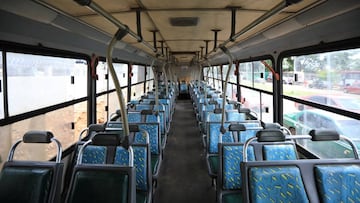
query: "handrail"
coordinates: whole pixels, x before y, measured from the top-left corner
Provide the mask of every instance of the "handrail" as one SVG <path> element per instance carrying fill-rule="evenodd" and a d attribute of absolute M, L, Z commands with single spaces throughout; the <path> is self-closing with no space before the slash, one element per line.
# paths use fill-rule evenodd
<path fill-rule="evenodd" d="M 284 0 L 282 1 L 270 10 L 245 27 L 241 30 L 235 34 L 218 46 L 218 48 L 224 47 L 230 42 L 234 41 L 239 37 L 252 29 L 256 26 L 268 19 L 276 14 L 280 12 L 287 7 L 293 4 L 295 4 L 303 0 Z M 214 52 L 216 52 L 216 49 L 214 49 L 207 54 L 208 55 L 209 55 Z"/>
<path fill-rule="evenodd" d="M 121 28 L 113 37 L 109 44 L 107 51 L 107 62 L 115 87 L 119 102 L 121 114 L 122 115 L 121 117 L 123 125 L 123 132 L 124 136 L 129 136 L 130 132 L 129 131 L 128 121 L 125 102 L 121 87 L 116 73 L 113 66 L 112 60 L 112 56 L 113 48 L 118 40 L 119 34 L 121 34 L 121 30 L 122 32 Z"/>
<path fill-rule="evenodd" d="M 103 8 L 102 7 L 91 0 L 73 0 L 76 2 L 80 5 L 82 6 L 86 6 L 88 7 L 97 13 L 103 16 L 104 17 L 119 28 L 128 32 L 128 34 L 134 38 L 139 42 L 140 42 L 150 49 L 154 52 L 157 53 L 158 51 L 149 43 L 145 41 L 143 41 L 142 37 L 139 36 L 126 25 L 122 23 L 117 19 L 110 14 Z"/>
<path fill-rule="evenodd" d="M 166 62 L 164 62 L 162 68 L 163 73 L 165 77 L 165 82 L 166 96 L 168 96 L 168 82 L 167 75 L 165 71 Z"/>
<path fill-rule="evenodd" d="M 221 129 L 220 129 L 223 134 L 227 131 L 226 130 L 224 127 L 225 117 L 225 106 L 227 85 L 229 78 L 231 68 L 233 64 L 233 57 L 227 48 L 223 46 L 221 49 L 228 57 L 229 63 L 229 65 L 225 80 L 223 84 L 223 95 L 222 110 L 221 125 Z"/>

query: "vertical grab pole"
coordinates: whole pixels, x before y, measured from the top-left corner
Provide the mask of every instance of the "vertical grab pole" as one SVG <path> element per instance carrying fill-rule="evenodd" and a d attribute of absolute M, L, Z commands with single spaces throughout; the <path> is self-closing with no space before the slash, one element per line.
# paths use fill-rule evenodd
<path fill-rule="evenodd" d="M 166 92 L 166 96 L 168 96 L 168 82 L 167 75 L 165 71 L 166 62 L 164 62 L 162 68 L 162 70 L 165 76 L 165 84 Z"/>
<path fill-rule="evenodd" d="M 127 33 L 127 30 L 119 29 L 113 37 L 110 42 L 107 51 L 107 62 L 115 87 L 119 102 L 121 114 L 122 115 L 121 117 L 123 125 L 123 133 L 125 137 L 129 135 L 129 131 L 128 120 L 126 111 L 126 107 L 124 98 L 120 84 L 116 73 L 113 66 L 112 59 L 112 55 L 113 49 L 117 41 L 124 37 Z"/>
<path fill-rule="evenodd" d="M 220 132 L 221 130 L 222 134 L 225 134 L 226 130 L 224 126 L 225 118 L 225 101 L 227 88 L 227 84 L 228 82 L 231 69 L 231 68 L 233 64 L 233 57 L 227 48 L 223 46 L 220 47 L 220 48 L 228 57 L 229 63 L 229 67 L 226 76 L 225 81 L 223 87 L 223 95 L 222 110 L 221 127 Z"/>
<path fill-rule="evenodd" d="M 207 85 L 209 84 L 207 84 L 209 81 L 208 76 L 210 71 L 211 65 L 209 62 L 210 61 L 207 61 L 209 68 L 207 74 L 207 79 L 205 85 L 205 101 L 207 104 Z"/>
<path fill-rule="evenodd" d="M 159 101 L 158 100 L 158 73 L 159 72 L 155 71 L 154 65 L 152 68 L 153 70 L 155 81 L 154 80 L 155 84 L 155 105 L 157 108 L 157 110 L 159 110 L 158 105 Z"/>

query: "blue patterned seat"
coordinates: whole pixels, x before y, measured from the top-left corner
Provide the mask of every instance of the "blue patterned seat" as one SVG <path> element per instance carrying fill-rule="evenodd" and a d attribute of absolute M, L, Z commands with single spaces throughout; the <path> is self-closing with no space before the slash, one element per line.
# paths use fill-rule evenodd
<path fill-rule="evenodd" d="M 159 172 L 162 159 L 162 154 L 160 136 L 160 127 L 159 123 L 138 123 L 139 129 L 148 132 L 149 136 L 150 143 L 151 161 L 151 165 L 153 177 L 153 179 L 157 179 Z"/>
<path fill-rule="evenodd" d="M 245 121 L 246 117 L 245 113 L 240 113 L 236 110 L 230 110 L 225 112 L 226 118 L 226 120 L 230 122 L 234 122 Z"/>
<path fill-rule="evenodd" d="M 288 144 L 274 144 L 264 145 L 263 148 L 263 156 L 265 160 L 294 160 L 298 159 L 295 146 L 295 145 L 290 143 Z"/>
<path fill-rule="evenodd" d="M 207 143 L 208 143 L 207 148 L 207 161 L 208 173 L 211 178 L 216 178 L 218 173 L 219 164 L 218 145 L 219 141 L 219 137 L 221 134 L 220 130 L 221 124 L 220 122 L 210 122 L 209 124 L 208 122 L 209 129 L 208 127 L 209 132 Z M 222 141 L 225 142 L 230 142 L 228 143 L 234 142 L 234 140 L 232 135 L 228 130 L 226 133 L 222 135 Z M 224 123 L 224 127 L 227 128 L 231 124 L 229 123 Z"/>
<path fill-rule="evenodd" d="M 295 166 L 265 166 L 263 167 L 254 167 L 249 170 L 249 178 L 250 196 L 251 202 L 263 203 L 274 202 L 293 202 L 304 203 L 309 202 L 304 186 L 300 172 L 300 169 Z"/>
<path fill-rule="evenodd" d="M 230 199 L 234 199 L 241 200 L 242 198 L 241 192 L 242 184 L 242 179 L 240 167 L 240 164 L 243 160 L 243 144 L 239 143 L 220 143 L 219 155 L 220 159 L 219 160 L 220 164 L 217 186 L 218 196 L 219 202 L 231 202 Z M 251 145 L 248 149 L 248 160 L 255 160 L 254 150 Z"/>
<path fill-rule="evenodd" d="M 334 165 L 323 165 L 315 166 L 314 171 L 315 169 L 316 183 L 321 199 L 321 202 L 326 203 L 351 202 L 360 202 L 360 165 Z"/>
<path fill-rule="evenodd" d="M 128 122 L 131 123 L 137 123 L 141 122 L 141 113 L 138 111 L 134 111 L 132 112 L 128 112 Z"/>

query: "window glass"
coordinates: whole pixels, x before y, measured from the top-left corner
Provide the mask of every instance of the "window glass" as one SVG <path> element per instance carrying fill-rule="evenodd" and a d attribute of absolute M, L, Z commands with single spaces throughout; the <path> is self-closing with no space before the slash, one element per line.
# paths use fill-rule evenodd
<path fill-rule="evenodd" d="M 9 112 L 10 116 L 49 106 L 84 97 L 87 95 L 87 64 L 86 60 L 34 55 L 14 53 L 6 53 L 7 57 L 8 95 Z"/>
<path fill-rule="evenodd" d="M 289 100 L 284 100 L 284 106 L 283 125 L 289 129 L 294 134 L 309 134 L 310 130 L 315 129 L 335 130 L 341 135 L 348 137 L 354 141 L 358 148 L 360 147 L 360 127 L 360 121 L 344 116 L 326 111 L 303 105 L 299 108 L 302 105 Z M 348 143 L 341 141 L 314 142 L 310 140 L 299 140 L 298 143 L 317 156 L 321 158 L 348 158 L 353 157 L 353 152 Z"/>
<path fill-rule="evenodd" d="M 154 80 L 149 80 L 151 81 L 147 81 L 146 84 L 146 92 L 152 91 L 154 82 Z"/>
<path fill-rule="evenodd" d="M 241 99 L 242 107 L 247 108 L 248 108 L 253 112 L 254 112 L 257 117 L 261 120 L 265 122 L 273 122 L 273 116 L 272 118 L 273 112 L 273 96 L 265 93 L 262 93 L 258 91 L 243 87 L 241 89 Z"/>
<path fill-rule="evenodd" d="M 229 75 L 229 82 L 234 83 L 238 82 L 237 81 L 237 78 L 236 80 L 237 76 L 235 74 L 235 64 L 233 64 L 233 66 L 231 68 Z M 226 72 L 225 73 L 226 75 Z"/>
<path fill-rule="evenodd" d="M 97 73 L 96 88 L 97 91 L 95 92 L 99 93 L 104 92 L 108 90 L 108 83 L 107 85 L 108 79 L 107 81 L 106 77 L 108 73 L 108 70 L 106 62 L 100 60 L 96 68 Z"/>
<path fill-rule="evenodd" d="M 133 84 L 137 84 L 135 83 L 141 82 L 145 80 L 145 67 L 143 66 L 136 65 L 132 65 L 132 72 L 131 83 Z"/>
<path fill-rule="evenodd" d="M 132 85 L 131 90 L 132 95 L 131 96 L 131 100 L 135 100 L 140 99 L 143 94 L 144 96 L 144 84 L 142 83 L 136 85 Z"/>
<path fill-rule="evenodd" d="M 3 119 L 4 117 L 4 104 L 3 97 L 4 99 L 3 94 L 4 90 L 3 79 L 3 65 L 2 56 L 2 52 L 0 52 L 0 119 Z"/>
<path fill-rule="evenodd" d="M 107 103 L 107 99 L 108 95 L 106 94 L 104 95 L 98 96 L 96 99 L 96 111 L 97 111 L 96 115 L 96 119 L 97 119 L 96 123 L 106 123 L 104 122 L 108 121 L 108 115 L 109 117 L 107 110 L 106 112 Z M 113 113 L 112 111 L 111 113 Z"/>
<path fill-rule="evenodd" d="M 87 102 L 83 102 L 54 111 L 50 112 L 5 126 L 0 127 L 1 134 L 0 139 L 0 168 L 2 168 L 2 164 L 6 161 L 11 146 L 17 141 L 22 138 L 25 133 L 31 130 L 42 130 L 51 131 L 54 135 L 54 137 L 60 141 L 63 151 L 78 141 L 81 130 L 87 126 Z M 21 143 L 15 152 L 14 160 L 39 160 L 43 161 L 52 159 L 57 154 L 55 144 L 25 144 Z"/>
<path fill-rule="evenodd" d="M 251 62 L 241 63 L 239 68 L 240 80 L 240 84 L 243 85 L 272 92 L 273 91 L 272 78 L 273 78 L 271 68 L 273 71 L 271 60 L 263 60 L 261 61 L 257 61 Z"/>
<path fill-rule="evenodd" d="M 113 65 L 121 87 L 124 87 L 128 85 L 128 64 L 114 63 Z M 109 74 L 109 90 L 115 89 L 115 88 L 114 84 L 113 79 L 110 73 Z"/>
<path fill-rule="evenodd" d="M 115 112 L 116 112 L 116 110 L 120 109 L 120 106 L 117 94 L 116 92 L 113 92 L 109 94 L 108 105 L 109 115 L 110 115 Z M 122 88 L 122 91 L 125 101 L 126 104 L 128 102 L 127 97 L 127 88 Z"/>
<path fill-rule="evenodd" d="M 346 50 L 315 54 L 289 57 L 283 59 L 282 63 L 283 75 L 282 73 L 283 89 L 283 94 L 289 96 L 325 105 L 356 112 L 360 112 L 360 49 L 352 49 L 350 50 Z"/>

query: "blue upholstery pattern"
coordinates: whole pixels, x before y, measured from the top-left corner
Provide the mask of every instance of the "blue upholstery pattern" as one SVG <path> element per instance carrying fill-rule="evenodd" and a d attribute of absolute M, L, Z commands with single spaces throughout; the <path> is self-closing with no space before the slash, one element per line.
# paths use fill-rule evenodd
<path fill-rule="evenodd" d="M 212 112 L 211 111 L 208 115 L 208 121 L 211 122 L 220 122 L 222 117 L 222 114 L 216 114 Z"/>
<path fill-rule="evenodd" d="M 206 104 L 205 106 L 204 104 L 204 109 L 202 110 L 207 111 L 213 111 L 216 107 L 216 105 L 214 104 Z"/>
<path fill-rule="evenodd" d="M 147 135 L 144 133 L 140 132 L 136 132 L 134 138 L 134 144 L 147 144 Z"/>
<path fill-rule="evenodd" d="M 318 190 L 320 194 L 321 202 L 326 203 L 352 202 L 360 202 L 360 165 L 326 165 L 322 166 L 318 165 L 319 166 L 315 166 L 315 170 L 316 182 Z"/>
<path fill-rule="evenodd" d="M 159 125 L 152 124 L 148 124 L 142 123 L 144 124 L 137 124 L 139 125 L 139 129 L 147 131 L 149 135 L 150 145 L 151 154 L 160 154 L 159 140 L 160 138 L 159 129 Z"/>
<path fill-rule="evenodd" d="M 151 105 L 145 104 L 141 105 L 143 104 L 138 104 L 138 106 L 137 104 L 135 108 L 137 111 L 148 110 L 152 110 L 153 108 L 153 106 Z"/>
<path fill-rule="evenodd" d="M 158 115 L 153 114 L 151 115 L 146 115 L 145 122 L 153 122 L 160 123 L 160 116 Z"/>
<path fill-rule="evenodd" d="M 106 160 L 106 147 L 102 146 L 98 146 L 88 145 L 84 150 L 82 159 L 82 163 L 93 164 L 105 164 Z"/>
<path fill-rule="evenodd" d="M 248 129 L 245 131 L 240 131 L 238 140 L 239 140 L 240 143 L 244 143 L 250 138 L 255 137 L 256 133 L 261 129 Z"/>
<path fill-rule="evenodd" d="M 136 169 L 136 188 L 139 190 L 147 191 L 147 169 L 146 171 L 147 165 L 147 156 L 146 147 L 133 146 L 134 158 L 134 166 Z M 129 162 L 129 154 L 127 150 L 122 147 L 117 147 L 114 162 L 114 164 L 127 166 Z"/>
<path fill-rule="evenodd" d="M 242 180 L 241 173 L 240 164 L 243 160 L 243 146 L 237 145 L 229 145 L 223 147 L 223 173 L 222 171 L 223 177 L 223 189 L 241 189 L 242 185 Z M 249 162 L 255 160 L 254 150 L 252 146 L 249 146 L 247 150 L 248 158 Z"/>
<path fill-rule="evenodd" d="M 240 121 L 244 121 L 246 118 L 244 113 L 240 113 L 237 111 L 227 111 L 226 114 L 226 121 L 233 122 Z"/>
<path fill-rule="evenodd" d="M 141 122 L 141 113 L 139 112 L 129 112 L 128 115 L 128 122 L 131 123 L 137 123 Z"/>
<path fill-rule="evenodd" d="M 251 202 L 261 203 L 278 202 L 291 202 L 304 203 L 309 202 L 307 195 L 305 191 L 304 186 L 300 172 L 299 168 L 292 166 L 283 166 L 281 167 L 258 167 L 250 168 L 249 173 L 250 194 Z"/>
<path fill-rule="evenodd" d="M 275 145 L 264 145 L 263 148 L 263 155 L 265 160 L 296 160 L 297 158 L 294 145 L 290 144 L 277 144 Z"/>
<path fill-rule="evenodd" d="M 209 153 L 218 153 L 218 147 L 219 139 L 219 135 L 221 135 L 220 128 L 221 124 L 219 123 L 210 123 L 209 130 Z M 232 135 L 233 134 L 228 131 L 226 133 L 222 135 L 222 142 L 234 142 L 234 140 Z M 225 123 L 224 126 L 226 129 L 231 124 L 229 123 Z"/>

